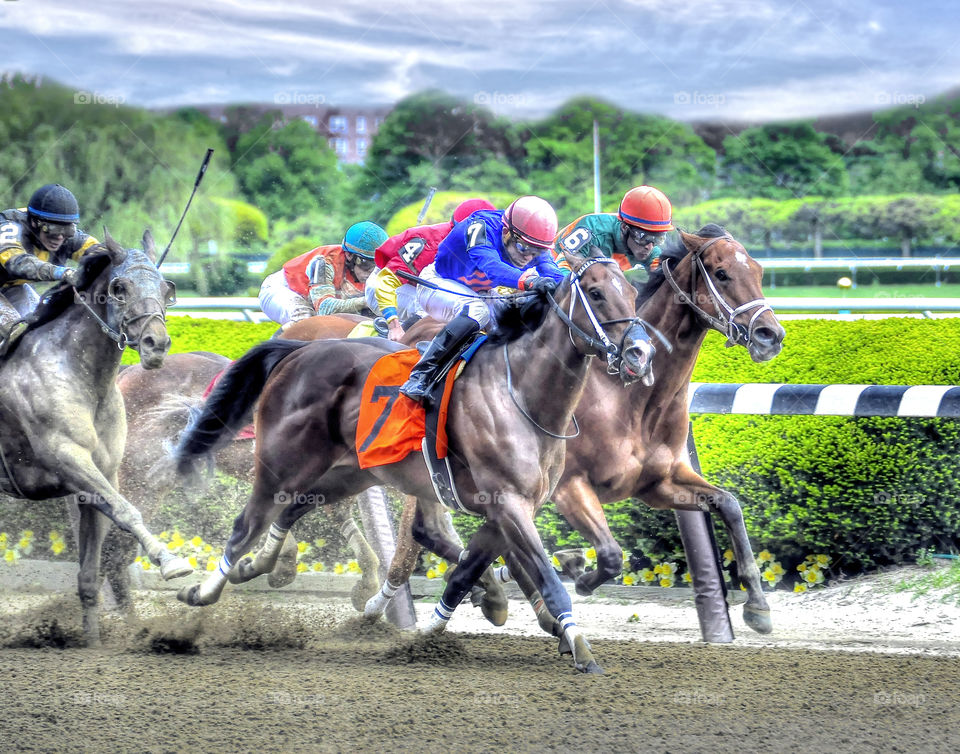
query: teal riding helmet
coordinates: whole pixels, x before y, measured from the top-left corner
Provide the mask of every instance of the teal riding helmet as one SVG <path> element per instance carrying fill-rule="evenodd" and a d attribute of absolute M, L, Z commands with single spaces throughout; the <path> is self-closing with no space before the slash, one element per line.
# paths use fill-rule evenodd
<path fill-rule="evenodd" d="M 378 225 L 369 221 L 363 221 L 350 226 L 345 233 L 341 246 L 346 251 L 369 260 L 373 260 L 375 250 L 389 238 L 386 231 Z"/>

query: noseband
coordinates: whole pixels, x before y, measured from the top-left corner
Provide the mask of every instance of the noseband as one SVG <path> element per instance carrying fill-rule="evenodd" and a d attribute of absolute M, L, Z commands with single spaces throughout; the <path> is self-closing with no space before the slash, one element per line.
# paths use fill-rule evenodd
<path fill-rule="evenodd" d="M 681 301 L 689 306 L 712 327 L 725 335 L 728 339 L 726 345 L 728 347 L 740 344 L 747 346 L 751 343 L 759 316 L 768 311 L 773 312 L 772 308 L 765 299 L 756 299 L 736 307 L 730 306 L 719 292 L 703 264 L 702 253 L 716 242 L 723 240 L 737 243 L 731 236 L 725 235 L 710 239 L 693 253 L 693 263 L 691 267 L 691 283 L 689 295 L 680 289 L 669 268 L 669 260 L 662 258 L 661 263 L 665 278 Z M 715 310 L 715 315 L 710 314 L 695 303 L 698 269 L 703 278 Z M 753 309 L 757 310 L 751 315 L 747 327 L 734 321 L 737 316 Z"/>

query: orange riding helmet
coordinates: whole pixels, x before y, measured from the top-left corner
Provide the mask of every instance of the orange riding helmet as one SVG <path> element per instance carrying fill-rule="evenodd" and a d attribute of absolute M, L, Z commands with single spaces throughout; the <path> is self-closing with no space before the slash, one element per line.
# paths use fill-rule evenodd
<path fill-rule="evenodd" d="M 620 205 L 618 214 L 621 221 L 629 225 L 641 228 L 655 233 L 670 231 L 675 229 L 672 223 L 672 209 L 670 201 L 661 191 L 651 186 L 640 186 L 631 189 L 626 193 Z"/>

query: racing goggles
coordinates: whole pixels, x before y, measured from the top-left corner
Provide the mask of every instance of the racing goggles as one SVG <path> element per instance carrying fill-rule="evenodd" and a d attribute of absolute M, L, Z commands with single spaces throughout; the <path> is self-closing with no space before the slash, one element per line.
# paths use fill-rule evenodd
<path fill-rule="evenodd" d="M 635 243 L 642 246 L 653 246 L 660 245 L 663 241 L 666 233 L 652 233 L 641 228 L 633 226 L 629 226 L 628 231 L 630 239 Z"/>
<path fill-rule="evenodd" d="M 354 267 L 364 271 L 373 270 L 376 265 L 374 259 L 362 256 L 356 253 L 348 252 L 352 258 L 352 262 Z"/>
<path fill-rule="evenodd" d="M 38 226 L 38 230 L 50 236 L 62 236 L 66 238 L 72 238 L 76 232 L 76 223 L 59 223 L 46 220 L 41 220 Z"/>

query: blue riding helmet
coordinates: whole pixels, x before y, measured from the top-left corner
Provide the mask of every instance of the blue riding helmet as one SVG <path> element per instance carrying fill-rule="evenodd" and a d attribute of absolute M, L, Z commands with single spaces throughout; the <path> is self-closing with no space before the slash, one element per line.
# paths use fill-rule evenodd
<path fill-rule="evenodd" d="M 376 249 L 388 239 L 386 231 L 378 225 L 369 221 L 363 221 L 350 226 L 346 232 L 341 245 L 344 250 L 350 253 L 369 260 L 373 260 Z"/>
<path fill-rule="evenodd" d="M 63 224 L 79 222 L 79 208 L 77 200 L 71 192 L 60 184 L 47 184 L 37 190 L 30 198 L 27 210 L 28 214 L 40 220 L 45 220 Z"/>

